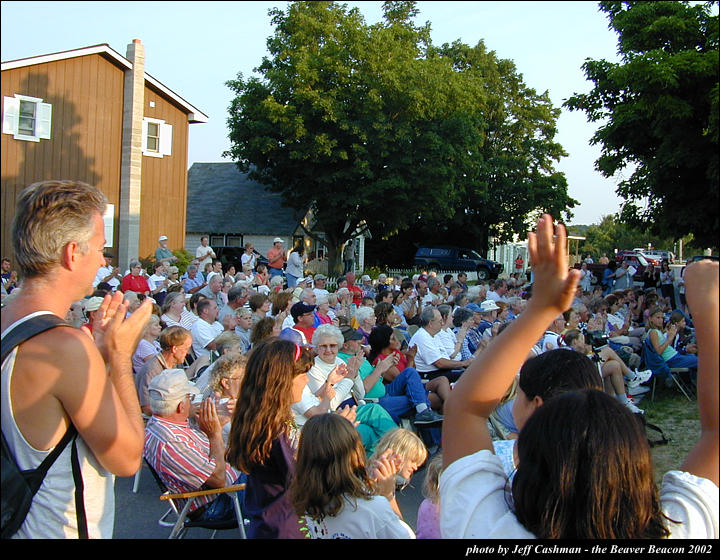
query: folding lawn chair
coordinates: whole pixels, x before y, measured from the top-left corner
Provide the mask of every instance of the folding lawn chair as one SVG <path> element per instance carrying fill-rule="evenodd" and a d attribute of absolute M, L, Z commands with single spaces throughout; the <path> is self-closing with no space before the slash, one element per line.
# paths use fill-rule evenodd
<path fill-rule="evenodd" d="M 246 484 L 239 484 L 221 488 L 181 493 L 171 493 L 167 488 L 162 480 L 149 463 L 144 459 L 145 463 L 149 468 L 162 492 L 160 501 L 168 501 L 170 507 L 166 513 L 158 520 L 158 524 L 165 527 L 173 527 L 168 539 L 183 538 L 189 529 L 195 527 L 213 530 L 212 539 L 218 530 L 238 529 L 242 539 L 246 538 L 241 507 L 237 492 L 245 489 Z M 235 515 L 235 520 L 207 521 L 202 520 L 194 521 L 188 517 L 191 505 L 197 497 L 228 493 L 233 503 Z M 178 500 L 187 500 L 181 508 Z M 176 519 L 168 519 L 174 515 Z"/>
<path fill-rule="evenodd" d="M 653 373 L 653 383 L 651 396 L 651 400 L 654 401 L 655 389 L 658 378 L 663 379 L 670 379 L 673 386 L 680 390 L 685 397 L 691 402 L 696 396 L 696 390 L 688 376 L 689 368 L 670 368 L 667 364 L 657 352 L 653 346 L 648 335 L 643 342 L 641 353 L 646 368 L 650 369 Z"/>

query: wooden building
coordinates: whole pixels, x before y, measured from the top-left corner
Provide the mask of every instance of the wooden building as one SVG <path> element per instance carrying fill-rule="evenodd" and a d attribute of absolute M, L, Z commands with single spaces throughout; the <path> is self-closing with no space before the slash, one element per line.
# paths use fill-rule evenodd
<path fill-rule="evenodd" d="M 131 258 L 146 257 L 154 253 L 160 235 L 168 235 L 170 248 L 183 248 L 185 243 L 189 124 L 207 122 L 208 117 L 173 91 L 145 72 L 143 44 L 136 39 L 128 46 L 126 58 L 105 44 L 2 63 L 3 128 L 1 137 L 2 255 L 12 257 L 10 229 L 18 194 L 27 185 L 46 179 L 70 179 L 94 184 L 106 194 L 110 205 L 106 221 L 106 234 L 109 250 L 115 254 L 117 264 L 123 269 Z"/>

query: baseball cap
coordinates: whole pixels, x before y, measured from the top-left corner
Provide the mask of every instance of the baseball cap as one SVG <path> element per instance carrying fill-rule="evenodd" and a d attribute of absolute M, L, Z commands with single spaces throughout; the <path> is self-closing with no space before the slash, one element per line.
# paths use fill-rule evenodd
<path fill-rule="evenodd" d="M 290 311 L 292 316 L 295 321 L 297 321 L 298 317 L 304 314 L 314 311 L 316 307 L 315 305 L 307 305 L 302 302 L 298 302 L 292 306 Z"/>
<path fill-rule="evenodd" d="M 302 333 L 292 328 L 289 327 L 282 330 L 278 336 L 280 339 L 287 340 L 296 344 L 303 347 L 310 348 L 314 347 L 313 345 L 307 342 Z"/>
<path fill-rule="evenodd" d="M 367 281 L 371 281 L 371 277 L 368 275 L 364 275 L 361 277 L 361 281 L 365 282 Z"/>
<path fill-rule="evenodd" d="M 190 382 L 183 369 L 167 369 L 152 379 L 148 387 L 151 398 L 158 400 L 169 402 L 181 399 L 184 395 L 188 394 L 197 395 L 201 393 L 194 383 Z"/>
<path fill-rule="evenodd" d="M 284 243 L 284 240 L 278 237 L 276 237 L 275 239 L 274 237 L 273 243 Z"/>
<path fill-rule="evenodd" d="M 168 240 L 168 237 L 164 235 L 161 235 L 158 239 L 159 243 L 161 241 Z"/>
<path fill-rule="evenodd" d="M 473 312 L 482 313 L 483 311 L 481 307 L 474 303 L 471 303 L 465 306 L 465 307 Z"/>
<path fill-rule="evenodd" d="M 358 340 L 363 340 L 363 335 L 348 325 L 344 325 L 340 327 L 340 329 L 343 335 L 345 341 Z"/>
<path fill-rule="evenodd" d="M 325 275 L 321 274 L 316 274 L 314 278 L 315 281 L 322 280 L 326 280 L 327 278 Z"/>

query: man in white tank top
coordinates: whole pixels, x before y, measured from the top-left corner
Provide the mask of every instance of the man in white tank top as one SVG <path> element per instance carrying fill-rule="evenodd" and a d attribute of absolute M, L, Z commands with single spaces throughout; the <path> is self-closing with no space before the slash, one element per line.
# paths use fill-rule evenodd
<path fill-rule="evenodd" d="M 84 487 L 84 500 L 89 538 L 112 538 L 114 515 L 114 475 L 132 476 L 141 465 L 144 437 L 144 429 L 131 369 L 131 357 L 151 311 L 149 298 L 127 319 L 121 292 L 111 298 L 106 296 L 91 335 L 89 331 L 63 326 L 42 333 L 16 347 L 2 365 L 2 431 L 21 469 L 35 469 L 58 443 L 72 422 L 79 434 L 77 444 Z M 13 250 L 23 282 L 18 294 L 3 310 L 0 329 L 3 339 L 13 327 L 36 315 L 49 314 L 64 318 L 71 303 L 90 294 L 96 271 L 103 265 L 105 196 L 95 187 L 70 181 L 45 181 L 26 188 L 20 195 L 12 228 Z M 75 492 L 70 459 L 72 445 L 68 445 L 52 466 L 34 499 L 25 521 L 14 538 L 74 538 L 78 536 L 75 508 Z"/>

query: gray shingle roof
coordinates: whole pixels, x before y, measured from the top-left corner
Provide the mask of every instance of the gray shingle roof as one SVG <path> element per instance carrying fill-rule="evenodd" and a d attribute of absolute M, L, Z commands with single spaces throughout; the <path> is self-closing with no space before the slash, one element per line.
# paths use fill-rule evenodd
<path fill-rule="evenodd" d="M 247 174 L 241 172 L 234 162 L 219 162 L 215 163 L 194 163 L 188 171 L 188 183 L 186 225 L 186 232 L 201 232 L 232 233 L 246 235 L 278 235 L 292 236 L 303 216 L 292 209 L 282 206 L 282 195 L 265 190 L 265 185 L 248 179 Z"/>

